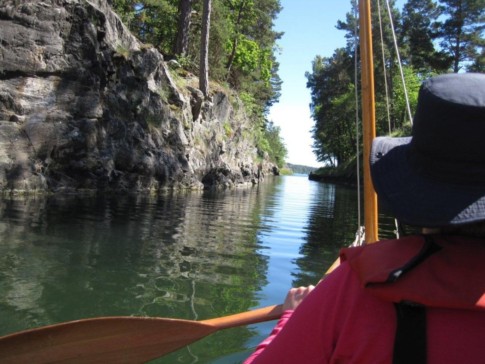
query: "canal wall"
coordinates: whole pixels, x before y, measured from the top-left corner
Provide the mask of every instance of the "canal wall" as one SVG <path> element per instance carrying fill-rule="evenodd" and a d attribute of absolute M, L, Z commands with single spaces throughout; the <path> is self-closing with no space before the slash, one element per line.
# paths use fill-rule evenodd
<path fill-rule="evenodd" d="M 171 188 L 198 189 L 219 186 L 226 187 L 257 183 L 265 176 L 278 173 L 277 168 L 263 156 L 259 156 L 251 134 L 251 123 L 238 96 L 222 88 L 212 87 L 210 96 L 205 98 L 197 88 L 198 80 L 193 74 L 176 72 L 155 48 L 141 43 L 132 35 L 104 0 L 45 0 L 41 1 L 2 1 L 0 8 L 0 192 L 155 191 Z"/>

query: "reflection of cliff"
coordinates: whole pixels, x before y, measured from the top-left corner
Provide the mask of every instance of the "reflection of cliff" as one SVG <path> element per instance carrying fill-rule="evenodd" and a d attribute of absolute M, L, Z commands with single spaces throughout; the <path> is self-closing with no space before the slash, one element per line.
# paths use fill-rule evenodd
<path fill-rule="evenodd" d="M 309 225 L 307 231 L 307 242 L 301 246 L 300 253 L 303 256 L 295 261 L 299 268 L 299 272 L 295 274 L 294 286 L 313 284 L 319 281 L 326 270 L 335 260 L 338 256 L 338 252 L 341 247 L 347 246 L 353 242 L 358 225 L 357 216 L 357 194 L 355 190 L 349 187 L 338 185 L 319 183 L 317 187 L 321 190 L 314 196 L 318 198 L 313 203 L 310 209 L 309 220 Z"/>
<path fill-rule="evenodd" d="M 262 184 L 258 188 L 228 191 L 220 194 L 200 193 L 165 195 L 157 198 L 134 196 L 126 196 L 110 199 L 106 198 L 52 197 L 35 199 L 0 201 L 0 330 L 0 334 L 40 325 L 85 317 L 108 315 L 145 315 L 199 319 L 224 315 L 229 312 L 244 311 L 254 305 L 253 295 L 265 282 L 266 258 L 257 253 L 257 233 L 260 223 L 260 212 L 264 207 L 267 193 L 272 193 L 271 184 Z M 250 335 L 247 329 L 237 336 Z"/>

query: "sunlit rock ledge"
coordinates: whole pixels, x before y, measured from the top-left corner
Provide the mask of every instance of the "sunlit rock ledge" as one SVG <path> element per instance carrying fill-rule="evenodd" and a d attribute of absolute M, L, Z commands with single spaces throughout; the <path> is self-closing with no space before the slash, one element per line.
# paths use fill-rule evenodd
<path fill-rule="evenodd" d="M 137 41 L 104 0 L 45 0 L 28 2 L 2 1 L 0 11 L 0 192 L 153 191 L 167 189 L 194 189 L 241 186 L 259 183 L 266 176 L 279 173 L 277 168 L 267 160 L 257 159 L 257 149 L 249 137 L 250 123 L 238 98 L 227 91 L 214 88 L 207 100 L 197 88 L 198 80 L 192 75 L 180 76 L 169 68 L 158 51 Z"/>

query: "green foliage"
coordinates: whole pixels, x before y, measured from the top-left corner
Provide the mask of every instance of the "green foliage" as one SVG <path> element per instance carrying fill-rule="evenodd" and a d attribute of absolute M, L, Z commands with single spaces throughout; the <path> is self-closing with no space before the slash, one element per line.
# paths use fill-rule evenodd
<path fill-rule="evenodd" d="M 438 35 L 434 25 L 441 15 L 442 11 L 433 0 L 408 0 L 403 9 L 403 15 L 401 35 L 400 34 L 402 49 L 401 51 L 407 60 L 409 65 L 413 67 L 418 72 L 427 72 L 431 69 L 442 72 L 446 72 L 451 65 L 451 57 L 436 49 L 434 43 Z"/>
<path fill-rule="evenodd" d="M 263 116 L 261 106 L 252 94 L 247 92 L 240 92 L 239 96 L 244 105 L 244 106 L 249 118 L 253 120 L 258 120 L 254 123 L 256 124 L 260 124 L 264 122 L 263 120 Z"/>
<path fill-rule="evenodd" d="M 279 65 L 274 54 L 278 49 L 275 42 L 283 35 L 273 30 L 273 23 L 281 9 L 280 0 L 212 0 L 209 48 L 209 76 L 212 80 L 225 83 L 240 93 L 250 118 L 253 122 L 253 137 L 257 142 L 260 155 L 267 155 L 281 163 L 283 152 L 281 146 L 274 141 L 275 133 L 272 125 L 268 126 L 266 116 L 270 106 L 279 99 L 281 87 L 281 80 L 278 75 Z M 111 4 L 122 20 L 142 42 L 151 44 L 168 57 L 175 57 L 183 69 L 198 75 L 200 57 L 202 18 L 202 1 L 190 1 L 189 21 L 182 23 L 188 25 L 188 46 L 183 55 L 173 54 L 177 47 L 178 32 L 182 32 L 183 27 L 178 26 L 182 13 L 181 0 L 112 0 Z M 120 52 L 123 56 L 127 52 Z"/>
<path fill-rule="evenodd" d="M 466 63 L 474 61 L 478 53 L 478 47 L 483 49 L 484 45 L 483 35 L 485 19 L 485 4 L 484 0 L 440 0 L 442 12 L 444 17 L 443 21 L 436 22 L 437 33 L 441 40 L 440 45 L 445 52 L 451 57 L 453 72 L 458 72 L 463 68 Z"/>
<path fill-rule="evenodd" d="M 267 157 L 272 161 L 280 168 L 284 166 L 287 154 L 287 150 L 281 137 L 280 132 L 281 132 L 280 127 L 274 125 L 272 121 L 267 121 L 262 112 L 262 106 L 255 100 L 253 94 L 242 92 L 240 96 L 245 108 L 248 117 L 253 120 L 252 137 L 255 141 L 258 149 L 258 154 L 261 159 Z"/>
<path fill-rule="evenodd" d="M 394 86 L 393 91 L 392 103 L 393 117 L 393 125 L 392 130 L 401 129 L 405 128 L 407 125 L 411 125 L 408 115 L 405 94 L 403 85 L 401 81 L 400 75 L 395 75 L 395 79 L 393 81 Z M 411 111 L 411 115 L 413 115 L 416 108 L 419 90 L 419 88 L 424 79 L 433 75 L 431 74 L 418 74 L 412 67 L 404 67 L 403 71 L 404 73 L 407 92 Z"/>
<path fill-rule="evenodd" d="M 194 63 L 188 56 L 176 56 L 176 59 L 182 68 L 187 69 L 191 69 L 195 68 Z"/>
<path fill-rule="evenodd" d="M 481 53 L 477 53 L 475 59 L 472 64 L 471 64 L 467 67 L 467 71 L 472 72 L 485 73 L 485 44 L 483 47 L 482 45 Z"/>
<path fill-rule="evenodd" d="M 433 75 L 465 68 L 470 71 L 484 72 L 484 46 L 485 42 L 483 38 L 485 9 L 484 0 L 442 0 L 437 2 L 430 0 L 408 0 L 404 6 L 402 15 L 394 6 L 395 1 L 390 1 L 394 24 L 401 47 L 400 52 L 411 114 L 415 111 L 419 87 L 423 80 Z M 347 14 L 346 21 L 337 22 L 337 28 L 345 31 L 348 42 L 346 48 L 337 49 L 331 57 L 315 56 L 312 67 L 312 72 L 305 74 L 308 80 L 307 85 L 311 92 L 311 111 L 315 123 L 313 128 L 314 150 L 318 160 L 332 166 L 346 165 L 355 158 L 356 151 L 355 130 L 355 110 L 354 49 L 356 43 L 354 37 L 357 20 L 353 12 Z M 380 46 L 374 48 L 376 125 L 378 135 L 389 133 L 389 124 L 393 135 L 410 135 L 411 125 L 408 115 L 405 95 L 398 66 L 387 12 L 381 16 L 383 23 L 383 52 Z M 376 0 L 372 0 L 373 44 L 381 44 Z M 352 0 L 354 11 L 358 1 Z"/>
<path fill-rule="evenodd" d="M 225 45 L 229 36 L 226 29 L 230 26 L 227 11 L 221 2 L 221 0 L 213 0 L 210 24 L 210 32 L 209 51 L 208 55 L 209 59 L 209 72 L 211 80 L 221 81 L 225 79 L 226 72 L 225 67 L 225 60 L 227 56 L 224 45 Z M 194 29 L 195 31 L 193 39 L 189 48 L 190 50 L 189 55 L 192 55 L 193 59 L 199 64 L 200 50 L 200 30 L 199 25 L 201 21 L 198 14 L 202 15 L 202 9 L 195 14 L 197 19 L 194 19 Z"/>
<path fill-rule="evenodd" d="M 285 163 L 285 159 L 287 155 L 287 150 L 280 136 L 281 131 L 280 127 L 276 126 L 271 122 L 268 122 L 265 129 L 263 134 L 268 146 L 269 147 L 267 151 L 270 158 L 279 168 L 283 167 Z"/>
<path fill-rule="evenodd" d="M 294 172 L 289 168 L 284 167 L 279 170 L 279 174 L 283 176 L 288 175 L 293 175 Z"/>
<path fill-rule="evenodd" d="M 234 133 L 232 128 L 230 122 L 225 122 L 223 125 L 224 130 L 226 137 L 231 138 L 233 134 Z"/>
<path fill-rule="evenodd" d="M 260 110 L 260 105 L 256 102 L 251 94 L 242 92 L 240 95 L 241 100 L 242 100 L 249 117 L 253 120 L 252 138 L 255 140 L 258 150 L 258 154 L 261 159 L 267 157 L 272 161 L 280 168 L 284 166 L 287 154 L 287 150 L 282 139 L 280 134 L 281 130 L 280 127 L 274 125 L 274 123 L 261 117 L 257 117 L 261 115 Z"/>
<path fill-rule="evenodd" d="M 260 55 L 260 50 L 259 46 L 256 42 L 249 39 L 243 35 L 239 35 L 238 42 L 238 46 L 236 47 L 233 65 L 237 67 L 241 70 L 246 73 L 250 73 L 256 69 L 259 63 Z M 229 40 L 226 49 L 231 50 L 234 46 L 234 40 Z"/>
<path fill-rule="evenodd" d="M 142 42 L 152 44 L 164 54 L 169 54 L 173 47 L 175 41 L 177 28 L 178 12 L 177 8 L 178 4 L 178 0 L 145 0 L 141 1 L 129 0 L 113 0 L 113 7 L 118 13 L 123 21 L 130 29 Z"/>
<path fill-rule="evenodd" d="M 317 168 L 303 165 L 297 165 L 289 163 L 288 162 L 287 166 L 293 173 L 302 174 L 308 174 L 317 170 Z"/>
<path fill-rule="evenodd" d="M 307 73 L 307 85 L 311 90 L 311 105 L 312 116 L 315 121 L 315 125 L 312 131 L 314 139 L 314 151 L 319 161 L 329 163 L 343 163 L 351 156 L 355 149 L 355 103 L 354 88 L 351 77 L 352 60 L 343 48 L 335 51 L 333 57 L 325 58 L 317 56 L 313 62 L 312 73 Z"/>
<path fill-rule="evenodd" d="M 111 3 L 114 10 L 117 12 L 121 19 L 123 23 L 129 27 L 135 16 L 134 6 L 134 1 L 130 0 L 113 0 Z"/>
<path fill-rule="evenodd" d="M 116 53 L 122 56 L 125 60 L 129 58 L 130 54 L 130 50 L 126 47 L 122 45 L 118 45 L 116 48 Z"/>
<path fill-rule="evenodd" d="M 231 86 L 242 92 L 247 92 L 253 94 L 260 105 L 263 113 L 267 113 L 269 107 L 278 99 L 281 86 L 281 81 L 277 74 L 279 66 L 275 60 L 276 40 L 282 36 L 273 30 L 273 21 L 281 10 L 280 0 L 223 0 L 229 15 L 230 26 L 226 28 L 226 33 L 230 35 L 226 44 L 226 78 Z"/>

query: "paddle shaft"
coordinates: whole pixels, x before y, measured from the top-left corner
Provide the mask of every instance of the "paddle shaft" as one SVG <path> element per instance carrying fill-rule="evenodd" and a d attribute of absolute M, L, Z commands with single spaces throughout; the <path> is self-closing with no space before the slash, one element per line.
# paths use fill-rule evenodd
<path fill-rule="evenodd" d="M 269 306 L 246 312 L 236 314 L 228 316 L 205 320 L 200 322 L 216 327 L 218 330 L 248 325 L 251 324 L 279 319 L 283 312 L 283 304 L 277 305 Z"/>
<path fill-rule="evenodd" d="M 278 319 L 282 313 L 282 305 L 266 307 L 251 311 L 203 321 L 197 321 L 143 317 L 107 317 L 79 320 L 32 329 L 0 337 L 0 362 L 4 364 L 47 363 L 139 363 L 148 361 L 167 354 L 203 338 L 219 330 Z"/>

